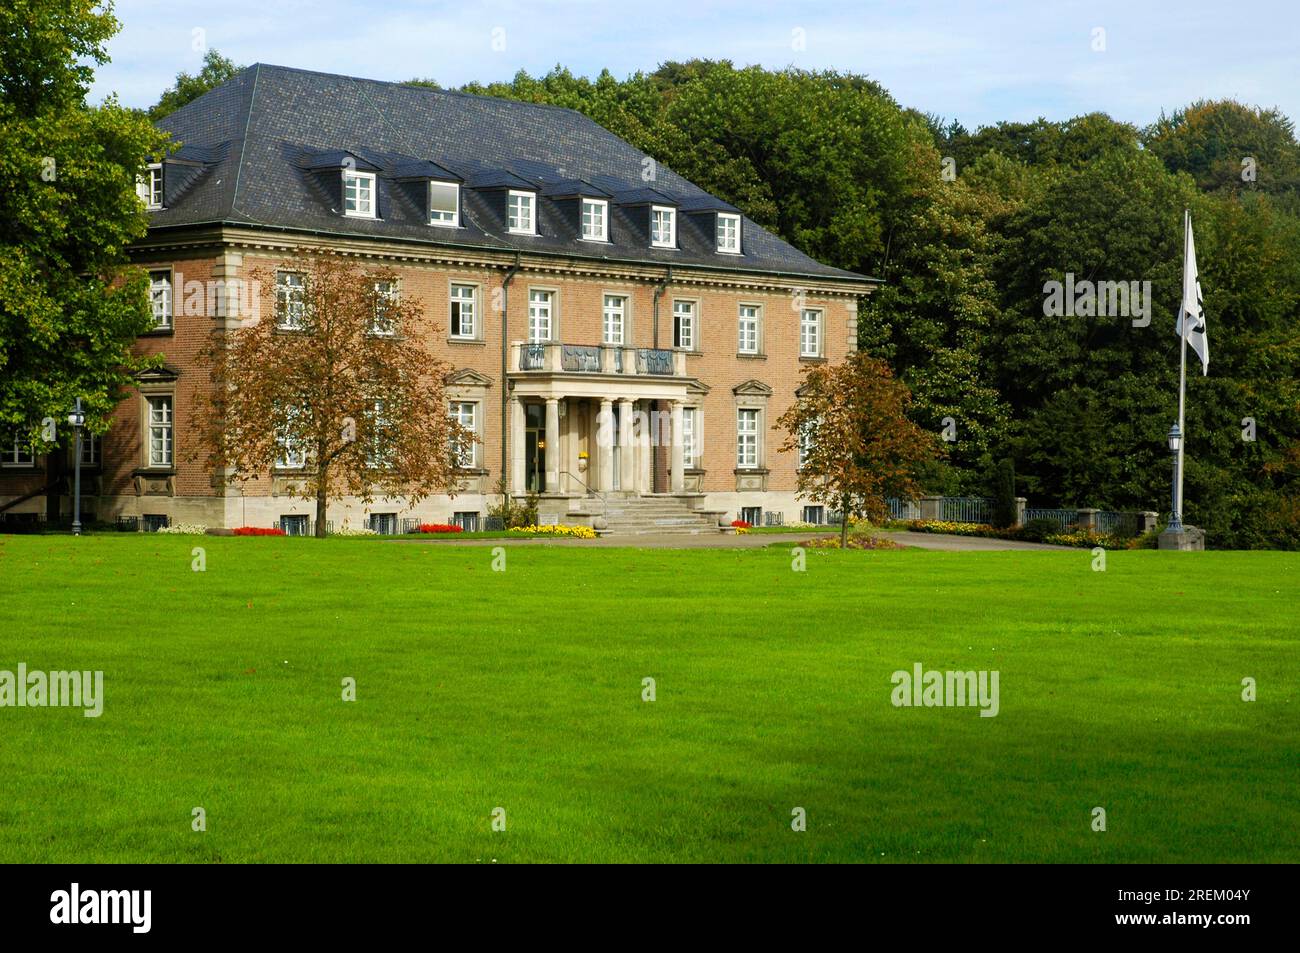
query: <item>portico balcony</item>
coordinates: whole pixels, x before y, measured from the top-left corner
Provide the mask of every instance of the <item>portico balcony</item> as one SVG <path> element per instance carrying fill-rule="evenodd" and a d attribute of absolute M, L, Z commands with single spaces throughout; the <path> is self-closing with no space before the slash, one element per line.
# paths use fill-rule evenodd
<path fill-rule="evenodd" d="M 666 349 L 642 348 L 607 345 L 580 345 L 557 342 L 531 343 L 517 341 L 512 344 L 511 370 L 518 373 L 596 375 L 618 375 L 665 378 L 686 378 L 685 352 Z"/>

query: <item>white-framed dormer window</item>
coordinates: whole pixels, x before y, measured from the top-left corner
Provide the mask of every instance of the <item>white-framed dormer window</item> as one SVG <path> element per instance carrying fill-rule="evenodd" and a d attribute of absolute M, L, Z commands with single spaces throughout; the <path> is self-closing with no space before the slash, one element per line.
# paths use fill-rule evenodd
<path fill-rule="evenodd" d="M 737 413 L 737 469 L 753 469 L 759 467 L 759 410 L 752 408 L 740 408 Z"/>
<path fill-rule="evenodd" d="M 451 401 L 450 406 L 450 417 L 471 434 L 477 435 L 477 403 L 469 401 Z M 452 440 L 453 458 L 457 467 L 464 469 L 469 469 L 475 467 L 476 445 L 475 439 Z"/>
<path fill-rule="evenodd" d="M 740 305 L 738 323 L 738 353 L 754 355 L 759 354 L 760 344 L 760 308 L 755 305 Z"/>
<path fill-rule="evenodd" d="M 602 342 L 606 345 L 620 346 L 624 344 L 624 338 L 627 303 L 627 297 L 623 295 L 605 294 L 603 298 L 603 333 Z"/>
<path fill-rule="evenodd" d="M 739 254 L 741 249 L 740 235 L 741 231 L 741 217 L 735 214 L 719 213 L 717 217 L 716 233 L 717 241 L 717 251 L 721 253 Z"/>
<path fill-rule="evenodd" d="M 163 168 L 161 163 L 153 163 L 148 165 L 141 175 L 137 177 L 136 186 L 137 194 L 147 210 L 160 210 L 163 206 Z"/>
<path fill-rule="evenodd" d="M 507 201 L 507 228 L 511 233 L 535 234 L 535 194 L 529 191 L 509 190 Z"/>
<path fill-rule="evenodd" d="M 528 343 L 542 343 L 552 341 L 552 320 L 553 314 L 554 292 L 547 290 L 530 289 L 529 294 L 528 317 Z"/>
<path fill-rule="evenodd" d="M 397 283 L 393 281 L 374 281 L 375 298 L 370 333 L 379 336 L 392 336 L 396 334 L 396 316 L 394 307 L 399 299 L 399 291 Z"/>
<path fill-rule="evenodd" d="M 467 284 L 452 284 L 450 292 L 450 337 L 461 339 L 473 339 L 477 336 L 476 317 L 476 286 Z"/>
<path fill-rule="evenodd" d="M 459 227 L 459 185 L 455 183 L 430 181 L 429 188 L 430 225 L 445 227 Z"/>
<path fill-rule="evenodd" d="M 676 244 L 675 223 L 675 209 L 662 206 L 651 206 L 650 218 L 651 244 L 656 247 L 674 248 Z"/>
<path fill-rule="evenodd" d="M 583 198 L 581 202 L 581 216 L 582 236 L 583 240 L 594 241 L 608 241 L 608 202 L 604 200 Z"/>
<path fill-rule="evenodd" d="M 375 177 L 372 173 L 344 170 L 343 174 L 345 215 L 355 217 L 375 217 Z"/>
<path fill-rule="evenodd" d="M 172 328 L 173 303 L 172 284 L 172 274 L 170 270 L 159 270 L 149 272 L 150 282 L 150 301 L 155 330 L 168 330 Z"/>
<path fill-rule="evenodd" d="M 696 308 L 696 302 L 678 300 L 673 302 L 674 336 L 674 347 L 689 351 L 695 350 L 696 344 L 695 326 Z"/>
<path fill-rule="evenodd" d="M 306 306 L 304 276 L 299 272 L 281 271 L 276 273 L 276 327 L 282 330 L 302 330 L 304 323 Z"/>
<path fill-rule="evenodd" d="M 800 357 L 821 357 L 821 339 L 822 311 L 818 309 L 802 309 L 800 321 Z"/>

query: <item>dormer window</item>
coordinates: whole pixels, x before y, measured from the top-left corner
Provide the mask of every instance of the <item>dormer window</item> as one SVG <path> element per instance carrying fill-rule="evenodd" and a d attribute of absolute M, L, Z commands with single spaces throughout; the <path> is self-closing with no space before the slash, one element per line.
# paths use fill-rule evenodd
<path fill-rule="evenodd" d="M 650 216 L 651 245 L 656 247 L 676 248 L 675 224 L 675 209 L 663 206 L 652 206 Z"/>
<path fill-rule="evenodd" d="M 509 232 L 523 234 L 535 234 L 535 194 L 529 191 L 510 190 L 508 194 L 507 207 L 507 227 Z"/>
<path fill-rule="evenodd" d="M 163 169 L 161 163 L 152 163 L 147 166 L 143 174 L 137 177 L 136 188 L 138 196 L 147 210 L 160 210 L 163 206 Z"/>
<path fill-rule="evenodd" d="M 344 211 L 346 216 L 375 218 L 375 176 L 371 173 L 346 170 L 343 172 L 344 182 Z"/>
<path fill-rule="evenodd" d="M 718 213 L 716 229 L 717 249 L 719 253 L 739 254 L 741 249 L 740 239 L 741 223 L 741 216 L 734 214 Z"/>
<path fill-rule="evenodd" d="M 584 199 L 582 201 L 582 239 L 589 241 L 608 241 L 608 202 L 600 199 Z"/>
<path fill-rule="evenodd" d="M 455 183 L 431 181 L 429 185 L 429 201 L 430 217 L 429 224 L 444 227 L 459 227 L 459 185 Z"/>

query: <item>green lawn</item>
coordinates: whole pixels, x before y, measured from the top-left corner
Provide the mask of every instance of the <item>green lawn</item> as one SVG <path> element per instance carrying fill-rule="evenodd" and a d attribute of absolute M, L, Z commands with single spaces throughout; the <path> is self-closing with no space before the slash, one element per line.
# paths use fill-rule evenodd
<path fill-rule="evenodd" d="M 512 546 L 506 541 L 507 571 L 492 571 L 493 549 L 358 539 L 105 537 L 0 537 L 0 669 L 103 669 L 106 701 L 98 720 L 73 709 L 0 708 L 0 861 L 1063 861 L 1300 861 L 1298 558 L 1295 554 L 1110 552 L 1106 572 L 1092 572 L 1092 553 L 807 552 L 807 572 L 793 572 L 788 549 L 676 551 Z M 890 674 L 918 662 L 928 668 L 1000 671 L 1000 714 L 982 719 L 975 708 L 893 708 Z M 1104 834 L 1089 829 L 1094 806 L 1109 812 Z M 791 831 L 791 808 L 807 810 L 807 832 Z M 206 548 L 206 572 L 190 571 L 193 546 Z M 1258 701 L 1242 702 L 1240 681 L 1257 679 Z M 342 678 L 356 678 L 358 701 L 341 701 Z M 193 807 L 207 810 L 207 832 L 191 832 Z M 656 679 L 657 701 L 642 702 L 642 678 Z M 507 831 L 491 831 L 493 808 L 506 808 Z"/>

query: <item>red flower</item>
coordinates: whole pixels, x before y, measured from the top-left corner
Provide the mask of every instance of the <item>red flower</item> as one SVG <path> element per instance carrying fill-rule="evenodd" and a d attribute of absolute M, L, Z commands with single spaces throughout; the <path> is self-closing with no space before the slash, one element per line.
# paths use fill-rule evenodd
<path fill-rule="evenodd" d="M 418 532 L 427 534 L 446 533 L 459 533 L 463 531 L 463 527 L 459 525 L 449 524 L 420 524 L 418 528 Z"/>
<path fill-rule="evenodd" d="M 742 519 L 737 519 L 732 521 L 730 525 L 735 528 L 743 528 L 745 529 L 752 528 L 752 524 Z"/>
<path fill-rule="evenodd" d="M 233 535 L 238 536 L 284 536 L 287 534 L 280 528 L 246 526 L 237 528 L 233 530 Z"/>

